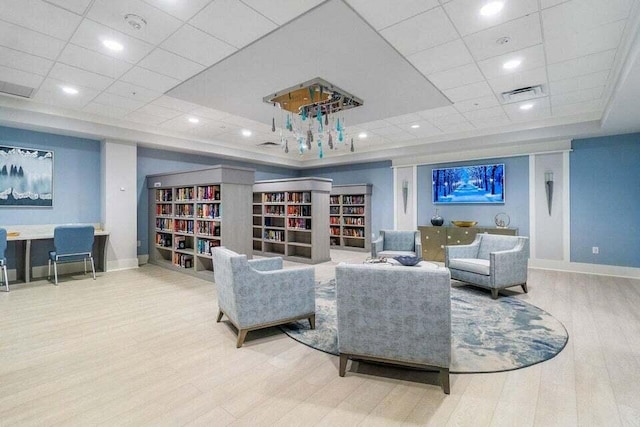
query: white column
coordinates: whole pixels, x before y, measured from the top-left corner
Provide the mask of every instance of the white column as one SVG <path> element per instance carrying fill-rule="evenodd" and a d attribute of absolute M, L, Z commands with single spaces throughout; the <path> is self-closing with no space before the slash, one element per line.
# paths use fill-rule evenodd
<path fill-rule="evenodd" d="M 394 168 L 394 225 L 396 230 L 417 230 L 417 187 L 416 183 L 417 177 L 417 167 L 415 166 L 399 167 Z M 405 192 L 406 194 L 406 207 L 405 204 Z"/>
<path fill-rule="evenodd" d="M 135 144 L 112 140 L 104 140 L 101 145 L 101 171 L 102 219 L 103 227 L 110 233 L 107 248 L 107 271 L 134 268 L 138 267 L 137 250 L 137 210 L 136 187 L 137 151 Z"/>

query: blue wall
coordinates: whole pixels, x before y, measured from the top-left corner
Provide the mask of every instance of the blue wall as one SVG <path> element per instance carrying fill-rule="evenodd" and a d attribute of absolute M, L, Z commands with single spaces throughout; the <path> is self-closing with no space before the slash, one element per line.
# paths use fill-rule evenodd
<path fill-rule="evenodd" d="M 571 261 L 633 267 L 640 267 L 640 239 L 638 235 L 640 219 L 640 133 L 576 140 L 572 142 L 573 150 L 570 155 L 571 253 Z M 599 255 L 592 254 L 592 246 L 599 246 Z"/>
<path fill-rule="evenodd" d="M 148 246 L 148 192 L 146 184 L 146 175 L 175 172 L 199 169 L 221 164 L 233 166 L 246 167 L 256 169 L 255 179 L 260 180 L 298 177 L 299 171 L 285 168 L 241 162 L 220 158 L 138 147 L 137 154 L 137 193 L 138 197 L 137 228 L 138 240 L 142 243 L 138 248 L 138 254 L 146 254 Z"/>
<path fill-rule="evenodd" d="M 507 213 L 511 219 L 510 227 L 518 228 L 519 235 L 529 236 L 529 161 L 527 156 L 491 159 L 432 165 L 419 166 L 417 171 L 418 189 L 418 225 L 431 225 L 430 220 L 437 208 L 448 226 L 451 220 L 469 220 L 478 221 L 478 226 L 495 226 L 494 218 L 496 214 L 503 212 Z M 496 205 L 482 204 L 458 204 L 446 205 L 442 204 L 434 205 L 432 201 L 432 168 L 452 167 L 494 163 L 505 163 L 505 203 Z"/>
<path fill-rule="evenodd" d="M 393 229 L 393 172 L 390 161 L 389 161 L 342 166 L 308 169 L 301 171 L 300 176 L 309 176 L 329 178 L 333 179 L 333 184 L 337 185 L 346 184 L 372 184 L 372 233 L 377 234 L 380 229 Z"/>

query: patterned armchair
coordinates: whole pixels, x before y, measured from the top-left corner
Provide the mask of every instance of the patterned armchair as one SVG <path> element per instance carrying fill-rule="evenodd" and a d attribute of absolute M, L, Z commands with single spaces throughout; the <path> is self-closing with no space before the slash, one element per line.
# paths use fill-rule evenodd
<path fill-rule="evenodd" d="M 527 293 L 528 238 L 520 236 L 508 236 L 485 234 L 478 234 L 474 242 L 469 245 L 446 246 L 445 266 L 449 268 L 452 278 L 490 289 L 493 299 L 497 299 L 499 290 L 514 286 L 521 286 L 524 292 Z"/>
<path fill-rule="evenodd" d="M 246 255 L 241 255 L 222 247 L 215 247 L 212 251 L 213 258 L 214 278 L 216 284 L 219 310 L 217 322 L 221 321 L 223 315 L 227 315 L 232 324 L 238 329 L 237 348 L 241 347 L 249 331 L 287 323 L 301 319 L 308 319 L 312 329 L 315 329 L 315 296 L 314 292 L 315 280 L 313 267 L 307 267 L 283 270 L 282 258 L 274 258 L 247 260 Z"/>
<path fill-rule="evenodd" d="M 344 376 L 348 359 L 360 359 L 397 364 L 421 368 L 435 367 L 439 371 L 443 390 L 449 395 L 449 370 L 451 354 L 451 325 L 450 274 L 446 268 L 430 269 L 418 267 L 386 266 L 363 264 L 341 264 L 336 267 L 336 289 L 338 332 L 338 345 L 340 356 L 339 376 Z"/>
<path fill-rule="evenodd" d="M 380 230 L 380 236 L 371 244 L 372 252 L 372 257 L 379 257 L 392 258 L 398 256 L 411 256 L 422 257 L 422 251 L 419 231 L 406 231 Z"/>

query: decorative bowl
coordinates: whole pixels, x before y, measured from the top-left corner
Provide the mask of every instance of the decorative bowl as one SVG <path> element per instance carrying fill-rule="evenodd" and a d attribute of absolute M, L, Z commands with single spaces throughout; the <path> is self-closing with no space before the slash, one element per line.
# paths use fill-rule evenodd
<path fill-rule="evenodd" d="M 477 223 L 477 221 L 451 221 L 452 224 L 459 227 L 472 227 L 476 225 Z"/>
<path fill-rule="evenodd" d="M 421 261 L 421 257 L 409 256 L 396 256 L 398 257 L 394 257 L 394 259 L 404 266 L 413 266 L 417 264 Z"/>

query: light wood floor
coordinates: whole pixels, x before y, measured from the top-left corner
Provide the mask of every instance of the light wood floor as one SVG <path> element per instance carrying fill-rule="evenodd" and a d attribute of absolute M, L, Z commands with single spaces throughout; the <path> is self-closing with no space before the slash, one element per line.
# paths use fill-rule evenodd
<path fill-rule="evenodd" d="M 236 334 L 228 323 L 215 324 L 217 310 L 214 284 L 154 266 L 144 266 L 139 269 L 102 274 L 94 281 L 81 275 L 63 277 L 58 288 L 44 281 L 14 286 L 9 294 L 0 292 L 0 425 L 248 425 L 308 426 L 315 425 L 458 425 L 551 426 L 592 425 L 597 426 L 640 425 L 640 281 L 616 278 L 530 270 L 528 295 L 513 293 L 559 317 L 570 333 L 568 345 L 557 358 L 532 367 L 505 373 L 451 376 L 451 395 L 443 395 L 435 374 L 361 364 L 351 364 L 345 378 L 338 377 L 338 359 L 300 344 L 275 329 L 250 334 L 243 348 L 235 349 Z M 329 279 L 338 261 L 360 262 L 366 255 L 333 250 L 333 261 L 316 267 L 317 280 Z"/>

